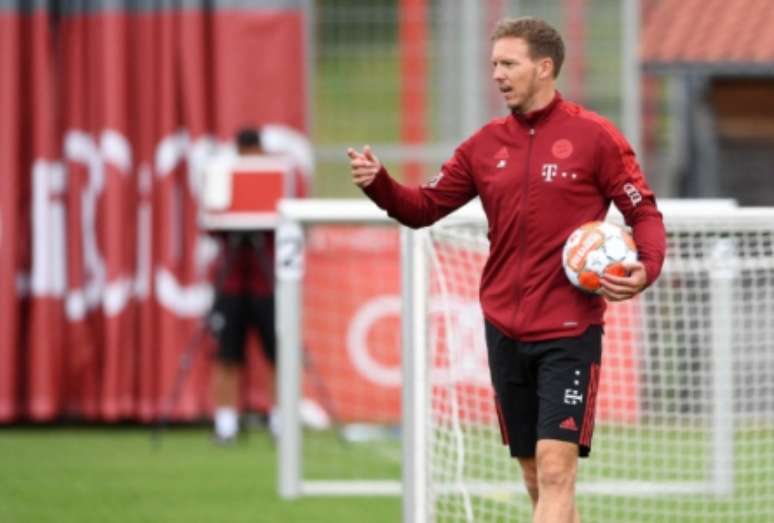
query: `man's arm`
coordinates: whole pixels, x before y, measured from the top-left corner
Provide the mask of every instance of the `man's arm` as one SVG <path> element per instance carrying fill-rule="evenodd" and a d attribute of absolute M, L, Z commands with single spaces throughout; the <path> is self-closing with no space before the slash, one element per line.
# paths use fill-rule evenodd
<path fill-rule="evenodd" d="M 444 165 L 436 177 L 422 187 L 406 187 L 392 179 L 367 144 L 361 153 L 351 148 L 347 149 L 353 182 L 372 200 L 381 208 L 387 211 L 390 216 L 405 225 L 416 228 L 429 225 L 463 205 L 476 196 L 477 192 L 467 160 L 461 146 L 455 153 L 454 157 Z"/>
<path fill-rule="evenodd" d="M 633 150 L 619 131 L 609 124 L 603 126 L 603 136 L 600 142 L 600 168 L 598 174 L 600 187 L 607 198 L 611 199 L 622 213 L 627 224 L 632 228 L 633 236 L 638 252 L 638 261 L 627 265 L 627 275 L 622 277 L 607 275 L 602 278 L 603 294 L 611 301 L 619 301 L 631 298 L 652 284 L 661 272 L 666 250 L 666 234 L 661 214 L 657 208 L 654 195 L 647 183 L 636 160 Z"/>

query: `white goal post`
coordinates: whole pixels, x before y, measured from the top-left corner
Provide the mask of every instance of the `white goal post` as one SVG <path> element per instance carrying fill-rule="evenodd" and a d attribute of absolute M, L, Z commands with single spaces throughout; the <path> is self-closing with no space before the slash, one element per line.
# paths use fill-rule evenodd
<path fill-rule="evenodd" d="M 327 462 L 317 465 L 317 469 L 323 469 L 317 478 L 306 477 L 304 462 L 305 447 L 312 447 L 311 455 L 327 455 L 332 450 L 345 458 L 350 448 L 356 451 L 355 444 L 341 450 L 337 441 L 307 442 L 308 435 L 302 427 L 299 412 L 304 376 L 305 336 L 320 337 L 318 332 L 306 333 L 304 313 L 305 287 L 309 285 L 305 278 L 308 272 L 308 246 L 311 231 L 316 227 L 369 227 L 373 229 L 388 228 L 397 233 L 397 224 L 371 202 L 366 200 L 305 199 L 297 200 L 281 200 L 278 207 L 279 219 L 276 240 L 276 297 L 278 344 L 278 403 L 281 414 L 281 436 L 278 440 L 278 488 L 280 496 L 288 498 L 310 495 L 400 495 L 401 485 L 398 477 L 383 477 L 359 470 L 339 472 L 339 463 Z M 364 431 L 363 424 L 353 423 L 348 426 L 334 419 L 336 440 L 359 439 L 347 435 Z M 347 293 L 346 282 L 334 281 L 330 293 Z M 370 277 L 369 267 L 364 263 L 355 271 L 364 271 Z M 341 273 L 328 278 L 341 278 Z M 345 352 L 344 347 L 333 349 Z M 351 275 L 351 270 L 343 273 Z"/>
<path fill-rule="evenodd" d="M 728 200 L 680 201 L 659 201 L 669 233 L 668 257 L 660 280 L 638 299 L 608 308 L 597 426 L 592 457 L 581 464 L 578 482 L 579 508 L 589 521 L 774 521 L 774 209 L 743 209 Z M 277 234 L 277 294 L 279 349 L 279 401 L 282 412 L 282 433 L 279 443 L 279 493 L 287 498 L 305 495 L 403 495 L 403 522 L 528 520 L 530 507 L 522 488 L 518 469 L 499 440 L 488 379 L 481 313 L 477 300 L 479 272 L 487 251 L 486 229 L 481 206 L 469 205 L 430 228 L 417 231 L 402 229 L 400 255 L 402 265 L 400 302 L 381 300 L 381 305 L 401 313 L 401 402 L 399 443 L 369 442 L 365 454 L 352 437 L 346 418 L 337 427 L 344 444 L 320 437 L 323 447 L 313 447 L 315 435 L 301 428 L 298 411 L 304 377 L 304 337 L 320 337 L 320 333 L 304 331 L 332 321 L 309 322 L 302 317 L 304 296 L 315 295 L 304 275 L 315 270 L 304 266 L 311 229 L 334 224 L 396 230 L 398 226 L 369 201 L 288 200 L 280 205 L 281 224 Z M 333 465 L 323 464 L 305 471 L 304 458 L 332 454 L 340 467 L 351 453 L 358 465 L 364 456 L 393 454 L 401 475 L 387 467 L 366 474 L 333 472 Z M 341 281 L 328 292 L 343 297 L 349 292 Z M 352 387 L 352 402 L 368 394 L 345 382 L 340 387 Z M 352 288 L 372 284 L 358 279 Z M 376 268 L 369 279 L 382 279 Z M 608 219 L 621 221 L 614 211 Z"/>

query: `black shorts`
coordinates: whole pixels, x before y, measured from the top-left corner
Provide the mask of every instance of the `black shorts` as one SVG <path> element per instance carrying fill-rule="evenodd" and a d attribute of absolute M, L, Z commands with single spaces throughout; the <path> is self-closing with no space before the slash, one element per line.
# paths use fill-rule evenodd
<path fill-rule="evenodd" d="M 507 337 L 486 321 L 486 335 L 490 372 L 495 391 L 495 399 L 503 443 L 508 444 L 512 457 L 534 457 L 538 439 L 555 439 L 579 444 L 579 456 L 585 457 L 589 455 L 594 425 L 596 397 L 599 381 L 602 327 L 593 324 L 581 336 L 534 342 L 521 342 Z"/>
<path fill-rule="evenodd" d="M 255 296 L 248 294 L 233 294 L 217 293 L 213 308 L 210 313 L 209 322 L 213 334 L 218 341 L 218 350 L 215 356 L 220 360 L 226 362 L 241 363 L 245 362 L 245 350 L 248 328 L 252 326 L 257 330 L 264 353 L 273 366 L 276 361 L 276 342 L 274 300 L 273 295 L 265 296 Z"/>

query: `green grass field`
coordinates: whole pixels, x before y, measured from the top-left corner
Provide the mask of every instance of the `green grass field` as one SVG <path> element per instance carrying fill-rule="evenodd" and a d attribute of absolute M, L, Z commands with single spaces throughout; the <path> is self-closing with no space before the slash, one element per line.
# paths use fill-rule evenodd
<path fill-rule="evenodd" d="M 335 498 L 286 501 L 277 498 L 277 477 L 276 452 L 274 444 L 264 431 L 254 431 L 231 447 L 217 447 L 209 440 L 209 428 L 175 428 L 165 431 L 158 446 L 152 444 L 148 428 L 36 428 L 0 428 L 0 523 L 89 523 L 131 522 L 165 523 L 187 522 L 272 523 L 277 522 L 394 523 L 400 520 L 400 500 L 396 498 Z"/>
<path fill-rule="evenodd" d="M 275 445 L 265 431 L 252 429 L 233 447 L 218 447 L 210 441 L 209 427 L 173 428 L 163 432 L 159 444 L 154 444 L 148 427 L 125 426 L 119 427 L 32 427 L 0 428 L 0 523 L 108 522 L 271 522 L 394 523 L 400 521 L 401 509 L 399 497 L 339 497 L 280 500 L 276 491 L 277 471 Z M 704 523 L 708 522 L 769 523 L 773 520 L 774 482 L 771 477 L 774 434 L 770 429 L 738 430 L 735 439 L 735 491 L 729 496 L 695 495 L 622 497 L 579 494 L 579 504 L 585 521 L 596 523 Z M 657 439 L 670 444 L 671 459 L 661 460 L 663 469 L 643 463 L 645 471 L 626 460 L 632 445 L 646 445 L 656 436 L 642 431 L 635 434 L 620 430 L 600 430 L 591 470 L 582 464 L 580 481 L 640 479 L 667 480 L 657 475 L 666 474 L 672 479 L 699 480 L 705 438 L 698 431 L 662 431 Z M 333 461 L 339 470 L 369 470 L 368 478 L 399 478 L 399 447 L 395 439 L 365 444 L 343 444 L 329 432 L 304 436 L 317 453 L 305 455 L 307 478 L 327 478 Z M 527 520 L 530 510 L 525 496 L 496 491 L 472 497 L 475 514 L 483 521 Z M 453 510 L 460 518 L 464 513 L 457 495 L 440 501 L 439 510 Z M 495 453 L 494 434 L 479 430 L 473 440 L 484 438 Z M 517 480 L 518 474 L 515 466 L 499 475 Z M 503 461 L 490 454 L 490 466 Z M 471 447 L 470 458 L 481 466 L 482 458 L 474 458 Z"/>

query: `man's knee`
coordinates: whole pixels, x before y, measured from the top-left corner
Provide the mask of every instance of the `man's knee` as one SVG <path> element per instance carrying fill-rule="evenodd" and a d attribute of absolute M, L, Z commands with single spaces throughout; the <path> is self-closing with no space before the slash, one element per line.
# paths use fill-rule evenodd
<path fill-rule="evenodd" d="M 537 481 L 540 489 L 558 489 L 565 490 L 574 488 L 577 469 L 577 446 L 573 444 L 554 440 L 541 440 L 538 444 L 538 449 L 536 462 L 537 476 Z"/>
<path fill-rule="evenodd" d="M 537 488 L 537 467 L 536 462 L 534 458 L 518 458 L 519 463 L 521 467 L 523 479 L 524 479 L 525 483 L 528 489 Z"/>

